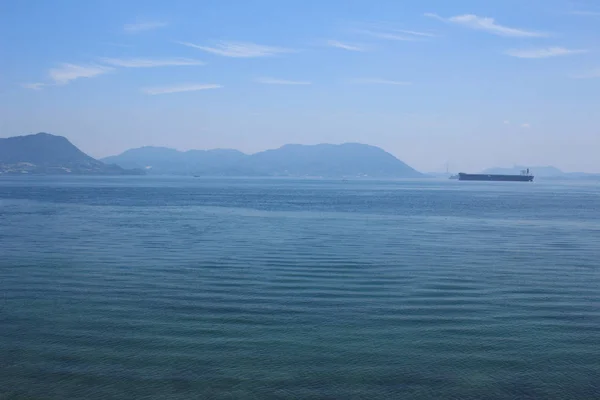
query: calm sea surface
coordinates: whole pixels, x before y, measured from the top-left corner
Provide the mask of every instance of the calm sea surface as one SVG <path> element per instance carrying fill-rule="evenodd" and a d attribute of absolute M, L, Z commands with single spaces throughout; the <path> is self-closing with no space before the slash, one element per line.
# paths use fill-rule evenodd
<path fill-rule="evenodd" d="M 511 183 L 439 181 L 358 181 L 162 178 L 140 177 L 104 178 L 1 178 L 0 183 L 0 399 L 596 399 L 600 398 L 600 183 Z"/>

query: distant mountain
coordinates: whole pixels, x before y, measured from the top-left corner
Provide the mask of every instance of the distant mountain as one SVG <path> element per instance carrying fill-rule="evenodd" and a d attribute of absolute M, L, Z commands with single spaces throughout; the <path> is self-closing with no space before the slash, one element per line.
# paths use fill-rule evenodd
<path fill-rule="evenodd" d="M 182 152 L 168 148 L 146 147 L 129 150 L 119 155 L 106 158 L 102 161 L 113 163 L 125 168 L 145 168 L 149 173 L 162 174 L 178 174 L 244 176 L 310 176 L 333 177 L 356 177 L 360 176 L 377 177 L 394 177 L 403 178 L 422 177 L 423 175 L 380 148 L 359 143 L 347 143 L 339 145 L 326 144 L 312 145 L 286 145 L 280 148 L 247 155 L 236 150 L 225 149 L 209 150 L 193 150 Z"/>
<path fill-rule="evenodd" d="M 182 174 L 227 175 L 228 171 L 235 172 L 237 166 L 249 156 L 236 150 L 226 149 L 204 150 L 193 150 L 182 152 L 173 149 L 161 147 L 151 147 L 150 146 L 127 150 L 121 154 L 116 156 L 112 156 L 102 159 L 103 162 L 116 164 L 124 168 L 136 168 L 143 169 L 150 173 L 163 174 Z"/>
<path fill-rule="evenodd" d="M 532 174 L 537 178 L 552 179 L 600 179 L 600 174 L 576 172 L 567 173 L 553 166 L 537 166 L 531 167 L 519 166 L 515 166 L 511 168 L 490 168 L 483 171 L 484 174 L 518 174 L 523 170 L 529 169 Z"/>
<path fill-rule="evenodd" d="M 333 177 L 348 176 L 393 177 L 403 177 L 410 178 L 423 176 L 421 174 L 389 153 L 377 147 L 355 143 L 348 143 L 340 145 L 322 144 L 309 146 L 305 145 L 286 145 L 278 149 L 265 151 L 252 155 L 248 160 L 249 168 L 259 174 L 275 175 L 310 176 L 329 176 Z"/>
<path fill-rule="evenodd" d="M 128 171 L 116 165 L 108 165 L 91 157 L 84 153 L 71 143 L 65 137 L 52 135 L 47 133 L 39 133 L 32 135 L 20 136 L 0 139 L 0 173 L 7 174 L 114 174 L 120 175 L 124 174 L 141 173 L 141 171 Z"/>

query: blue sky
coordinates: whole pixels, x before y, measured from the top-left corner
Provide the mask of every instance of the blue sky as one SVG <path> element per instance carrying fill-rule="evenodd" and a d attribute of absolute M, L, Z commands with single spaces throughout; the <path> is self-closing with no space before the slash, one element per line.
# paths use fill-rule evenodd
<path fill-rule="evenodd" d="M 166 146 L 180 149 L 225 147 L 254 152 L 288 143 L 359 142 L 380 146 L 421 171 L 442 170 L 448 161 L 452 170 L 477 170 L 491 166 L 530 165 L 554 165 L 567 171 L 600 171 L 600 4 L 596 1 L 540 0 L 503 0 L 345 1 L 329 0 L 185 1 L 131 0 L 127 1 L 26 0 L 0 3 L 0 135 L 5 137 L 43 131 L 64 135 L 90 155 L 101 157 L 144 145 Z"/>

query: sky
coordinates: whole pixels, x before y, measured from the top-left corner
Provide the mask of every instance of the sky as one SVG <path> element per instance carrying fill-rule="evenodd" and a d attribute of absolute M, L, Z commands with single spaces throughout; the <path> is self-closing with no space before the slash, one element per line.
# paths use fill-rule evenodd
<path fill-rule="evenodd" d="M 133 0 L 123 1 L 85 0 L 0 1 L 0 138 L 45 131 L 64 136 L 93 157 L 111 156 L 130 148 L 148 145 L 187 149 L 233 148 L 251 153 L 291 143 L 307 144 L 357 142 L 379 146 L 420 171 L 467 171 L 478 171 L 491 166 L 553 165 L 567 171 L 600 172 L 600 2 L 561 0 L 319 0 L 191 1 Z"/>

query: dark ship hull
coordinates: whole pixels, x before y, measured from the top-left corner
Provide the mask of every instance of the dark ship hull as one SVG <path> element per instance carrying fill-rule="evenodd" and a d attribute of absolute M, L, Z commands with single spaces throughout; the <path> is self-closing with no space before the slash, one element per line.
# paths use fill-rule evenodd
<path fill-rule="evenodd" d="M 532 182 L 535 176 L 526 174 L 518 175 L 509 175 L 487 174 L 474 174 L 458 173 L 458 179 L 462 181 L 509 181 L 528 182 Z"/>

